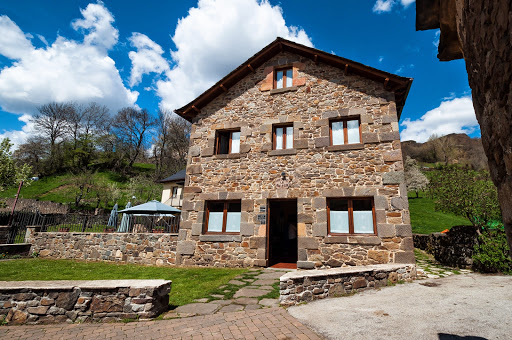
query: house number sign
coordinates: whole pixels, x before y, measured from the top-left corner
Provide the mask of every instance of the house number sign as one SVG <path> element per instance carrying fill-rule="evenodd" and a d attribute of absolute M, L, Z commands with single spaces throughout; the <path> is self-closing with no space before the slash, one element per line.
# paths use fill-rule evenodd
<path fill-rule="evenodd" d="M 261 224 L 266 224 L 266 214 L 258 214 L 257 217 L 258 222 Z"/>

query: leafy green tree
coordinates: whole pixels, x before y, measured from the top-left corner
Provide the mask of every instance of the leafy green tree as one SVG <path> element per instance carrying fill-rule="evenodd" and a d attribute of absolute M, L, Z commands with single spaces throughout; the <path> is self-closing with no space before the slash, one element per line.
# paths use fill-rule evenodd
<path fill-rule="evenodd" d="M 429 194 L 434 198 L 436 209 L 442 211 L 465 217 L 475 226 L 482 227 L 486 226 L 489 222 L 501 220 L 501 213 L 496 188 L 490 179 L 489 173 L 485 171 L 478 171 L 472 170 L 458 166 L 454 165 L 444 167 L 434 173 L 430 180 L 429 189 Z"/>
<path fill-rule="evenodd" d="M 130 178 L 129 187 L 130 196 L 135 196 L 135 202 L 132 201 L 132 203 L 137 204 L 141 204 L 154 199 L 159 200 L 161 196 L 162 188 L 161 184 L 157 183 L 148 176 L 142 175 L 138 175 L 138 176 Z"/>
<path fill-rule="evenodd" d="M 9 138 L 4 138 L 0 143 L 0 192 L 10 187 L 17 185 L 21 180 L 25 181 L 28 179 L 31 172 L 31 167 L 27 165 L 17 166 L 12 158 L 11 148 L 13 144 L 11 144 Z"/>

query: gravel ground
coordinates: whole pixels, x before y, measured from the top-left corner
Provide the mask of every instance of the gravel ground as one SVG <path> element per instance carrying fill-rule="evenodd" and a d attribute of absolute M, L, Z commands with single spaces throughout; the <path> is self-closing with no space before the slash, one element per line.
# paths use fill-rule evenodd
<path fill-rule="evenodd" d="M 454 339 L 476 340 L 485 339 L 512 339 L 512 276 L 484 275 L 473 273 L 462 275 L 455 275 L 443 278 L 418 281 L 384 288 L 380 290 L 369 290 L 350 296 L 316 301 L 311 303 L 288 308 L 289 313 L 316 332 L 330 339 L 437 339 L 441 340 Z"/>

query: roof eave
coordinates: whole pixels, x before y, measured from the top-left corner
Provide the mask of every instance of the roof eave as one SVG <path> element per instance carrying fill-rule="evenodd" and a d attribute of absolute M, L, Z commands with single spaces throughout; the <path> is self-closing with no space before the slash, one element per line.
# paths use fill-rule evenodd
<path fill-rule="evenodd" d="M 316 49 L 292 42 L 282 38 L 278 38 L 275 40 L 239 66 L 195 99 L 186 105 L 173 111 L 191 123 L 197 113 L 199 113 L 201 109 L 218 96 L 225 92 L 238 81 L 254 71 L 258 67 L 278 53 L 285 50 L 291 52 L 310 58 L 316 62 L 323 62 L 332 66 L 343 68 L 346 73 L 354 73 L 376 81 L 384 82 L 386 88 L 395 93 L 396 97 L 398 119 L 399 119 L 413 80 L 412 78 L 403 77 L 390 73 L 341 57 Z"/>

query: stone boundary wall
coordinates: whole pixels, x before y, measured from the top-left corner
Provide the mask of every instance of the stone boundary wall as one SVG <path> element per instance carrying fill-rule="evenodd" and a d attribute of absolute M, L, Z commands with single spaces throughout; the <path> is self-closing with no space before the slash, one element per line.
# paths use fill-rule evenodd
<path fill-rule="evenodd" d="M 35 232 L 32 228 L 28 228 L 26 241 L 32 244 L 31 253 L 38 252 L 40 257 L 45 258 L 90 260 L 97 261 L 107 261 L 148 265 L 174 265 L 176 261 L 176 251 L 178 240 L 177 234 L 125 233 L 83 233 L 61 232 Z"/>
<path fill-rule="evenodd" d="M 0 226 L 0 244 L 6 244 L 8 239 L 9 231 L 9 227 L 7 226 Z"/>
<path fill-rule="evenodd" d="M 0 244 L 0 254 L 6 254 L 10 256 L 14 255 L 27 256 L 29 255 L 29 252 L 31 248 L 31 244 L 27 243 L 20 243 L 16 244 Z"/>
<path fill-rule="evenodd" d="M 43 214 L 67 214 L 69 211 L 69 206 L 64 204 L 48 201 L 41 201 L 34 199 L 29 199 L 19 198 L 16 204 L 16 211 L 28 210 L 31 211 L 38 211 Z M 3 208 L 0 208 L 0 212 L 11 212 L 13 204 L 14 204 L 15 198 L 8 198 L 5 200 L 7 206 Z"/>
<path fill-rule="evenodd" d="M 447 266 L 460 268 L 464 269 L 472 267 L 473 262 L 472 258 L 474 245 L 477 243 L 478 236 L 477 229 L 472 226 L 454 226 L 446 233 L 433 233 L 428 235 L 420 234 L 413 234 L 414 247 L 424 250 L 433 255 L 436 260 L 442 264 Z"/>
<path fill-rule="evenodd" d="M 34 281 L 0 282 L 0 316 L 8 325 L 31 324 L 42 324 L 66 322 L 98 322 L 119 321 L 123 319 L 152 318 L 168 309 L 168 297 L 171 287 L 171 281 L 161 280 L 98 280 L 96 281 Z"/>
<path fill-rule="evenodd" d="M 301 302 L 305 302 L 332 297 L 336 297 L 352 293 L 370 288 L 377 288 L 385 286 L 389 283 L 396 283 L 399 281 L 410 281 L 416 277 L 416 265 L 402 265 L 385 264 L 381 265 L 377 265 L 358 267 L 347 267 L 318 270 L 290 272 L 280 277 L 280 297 L 279 301 L 282 306 L 289 306 L 297 304 Z"/>

